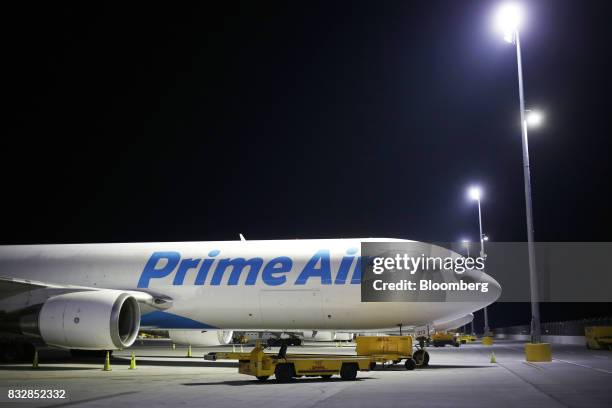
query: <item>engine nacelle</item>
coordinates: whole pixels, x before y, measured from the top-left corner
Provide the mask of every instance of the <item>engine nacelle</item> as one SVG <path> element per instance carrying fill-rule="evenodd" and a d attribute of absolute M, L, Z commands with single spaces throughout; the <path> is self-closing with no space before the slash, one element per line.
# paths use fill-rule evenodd
<path fill-rule="evenodd" d="M 231 343 L 233 335 L 233 331 L 215 330 L 211 331 L 189 330 L 169 330 L 169 336 L 174 343 L 181 345 L 189 345 L 199 347 L 223 345 Z"/>
<path fill-rule="evenodd" d="M 23 317 L 21 321 L 22 331 L 26 334 L 38 335 L 49 345 L 63 348 L 93 350 L 112 350 L 125 348 L 131 346 L 137 337 L 140 326 L 140 306 L 134 297 L 125 292 L 114 290 L 101 290 L 99 291 L 86 291 L 67 293 L 51 297 L 46 300 L 37 314 Z"/>

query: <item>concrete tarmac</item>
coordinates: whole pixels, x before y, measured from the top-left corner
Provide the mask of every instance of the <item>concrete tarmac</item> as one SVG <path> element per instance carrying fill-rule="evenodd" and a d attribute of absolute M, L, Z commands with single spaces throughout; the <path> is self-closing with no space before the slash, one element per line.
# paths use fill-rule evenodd
<path fill-rule="evenodd" d="M 28 406 L 129 407 L 136 406 L 147 407 L 168 406 L 230 408 L 245 406 L 250 408 L 291 407 L 475 407 L 612 407 L 612 353 L 608 351 L 589 351 L 580 346 L 553 345 L 553 363 L 525 363 L 521 342 L 497 341 L 491 348 L 475 343 L 459 347 L 429 348 L 431 358 L 429 368 L 407 371 L 400 365 L 359 373 L 357 381 L 345 382 L 336 377 L 329 380 L 317 378 L 303 378 L 287 384 L 277 384 L 271 379 L 265 382 L 237 373 L 237 363 L 230 361 L 204 361 L 202 356 L 211 351 L 229 350 L 231 346 L 203 348 L 193 348 L 193 358 L 186 358 L 187 347 L 177 346 L 174 351 L 168 341 L 146 341 L 113 355 L 111 372 L 102 371 L 103 359 L 76 363 L 60 352 L 41 352 L 39 369 L 32 369 L 30 365 L 18 364 L 0 365 L 0 406 L 20 408 Z M 10 402 L 6 396 L 9 389 L 66 389 L 67 398 Z M 336 347 L 332 344 L 309 343 L 305 346 L 290 348 L 288 352 L 313 353 L 339 353 L 354 354 L 354 346 Z M 129 357 L 132 351 L 137 355 L 137 370 L 129 370 Z M 492 351 L 498 363 L 489 363 Z"/>

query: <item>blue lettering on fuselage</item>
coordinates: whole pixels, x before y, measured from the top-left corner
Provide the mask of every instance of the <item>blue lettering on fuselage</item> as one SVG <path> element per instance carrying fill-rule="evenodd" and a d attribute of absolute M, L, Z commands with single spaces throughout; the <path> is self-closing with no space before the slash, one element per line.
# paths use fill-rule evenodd
<path fill-rule="evenodd" d="M 280 256 L 272 259 L 265 263 L 261 257 L 245 258 L 214 258 L 221 254 L 219 250 L 213 250 L 208 253 L 208 258 L 189 258 L 181 259 L 181 253 L 174 251 L 166 251 L 154 252 L 145 265 L 137 284 L 137 288 L 148 288 L 152 280 L 165 278 L 175 272 L 171 285 L 181 286 L 186 284 L 219 286 L 223 281 L 227 285 L 255 285 L 259 278 L 267 286 L 278 286 L 286 284 L 288 280 L 287 273 L 292 270 L 294 263 L 290 257 Z M 332 270 L 330 250 L 326 249 L 319 250 L 308 260 L 293 283 L 295 285 L 305 285 L 312 282 L 324 285 L 342 285 L 348 283 L 358 285 L 361 281 L 361 263 L 357 248 L 349 248 L 341 260 L 337 271 Z M 349 281 L 349 275 L 352 268 L 353 273 Z"/>

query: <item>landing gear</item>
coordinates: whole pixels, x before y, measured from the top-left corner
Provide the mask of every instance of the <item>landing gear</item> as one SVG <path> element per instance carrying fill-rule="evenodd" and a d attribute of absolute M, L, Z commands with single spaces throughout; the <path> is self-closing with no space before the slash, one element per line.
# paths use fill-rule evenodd
<path fill-rule="evenodd" d="M 416 367 L 416 363 L 414 359 L 410 358 L 408 358 L 407 360 L 406 358 L 405 366 L 406 370 L 414 370 Z"/>
<path fill-rule="evenodd" d="M 427 351 L 423 349 L 419 349 L 413 353 L 413 358 L 417 367 L 424 367 L 428 366 L 429 360 L 429 355 Z"/>
<path fill-rule="evenodd" d="M 267 346 L 270 347 L 279 347 L 285 344 L 289 346 L 301 346 L 302 342 L 299 338 L 295 337 L 291 337 L 286 339 L 276 338 L 271 338 L 267 340 Z"/>

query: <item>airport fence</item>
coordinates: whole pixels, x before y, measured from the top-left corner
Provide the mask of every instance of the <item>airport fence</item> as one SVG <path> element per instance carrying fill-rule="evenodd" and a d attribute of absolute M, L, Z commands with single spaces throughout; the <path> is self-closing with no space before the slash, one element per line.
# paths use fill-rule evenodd
<path fill-rule="evenodd" d="M 612 317 L 602 317 L 598 318 L 595 318 L 557 322 L 547 322 L 541 324 L 541 331 L 542 335 L 561 336 L 584 336 L 585 333 L 584 328 L 590 326 L 612 326 Z M 496 328 L 493 330 L 496 335 L 528 335 L 530 332 L 530 325 L 518 325 L 501 328 Z"/>

